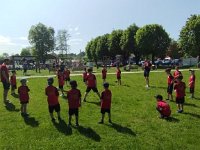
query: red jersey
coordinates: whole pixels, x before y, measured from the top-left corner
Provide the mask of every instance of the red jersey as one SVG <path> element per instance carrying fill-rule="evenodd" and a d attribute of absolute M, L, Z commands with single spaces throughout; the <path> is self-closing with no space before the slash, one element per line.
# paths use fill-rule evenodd
<path fill-rule="evenodd" d="M 170 74 L 169 73 L 167 80 L 168 85 L 174 84 L 173 83 L 173 81 L 174 77 Z"/>
<path fill-rule="evenodd" d="M 169 104 L 164 101 L 158 101 L 157 103 L 157 107 L 160 112 L 163 116 L 169 117 L 171 113 L 171 110 Z"/>
<path fill-rule="evenodd" d="M 63 74 L 64 74 L 64 78 L 67 79 L 70 77 L 70 71 L 69 70 L 65 70 Z"/>
<path fill-rule="evenodd" d="M 111 102 L 112 94 L 110 90 L 108 89 L 104 90 L 101 94 L 101 108 L 108 109 L 112 108 L 111 107 Z"/>
<path fill-rule="evenodd" d="M 149 71 L 151 69 L 152 63 L 151 65 L 150 61 L 145 61 L 144 64 L 144 69 Z"/>
<path fill-rule="evenodd" d="M 116 74 L 117 78 L 121 77 L 121 70 L 119 69 L 117 69 Z"/>
<path fill-rule="evenodd" d="M 1 67 L 0 71 L 1 69 L 0 75 L 1 73 L 0 77 L 1 75 L 1 80 L 2 82 L 6 81 L 6 77 L 5 79 L 2 73 L 2 71 L 4 71 L 7 78 L 9 79 L 9 72 L 7 67 L 5 63 L 4 62 L 1 66 Z"/>
<path fill-rule="evenodd" d="M 67 96 L 69 108 L 71 109 L 80 107 L 81 95 L 81 94 L 80 90 L 76 89 L 71 89 L 71 90 L 67 92 Z"/>
<path fill-rule="evenodd" d="M 89 73 L 86 78 L 87 84 L 87 86 L 91 88 L 96 87 L 96 76 L 94 74 L 90 73 Z"/>
<path fill-rule="evenodd" d="M 177 77 L 182 76 L 182 74 L 179 70 L 175 70 L 174 75 L 173 73 L 174 78 L 179 78 Z"/>
<path fill-rule="evenodd" d="M 59 104 L 58 99 L 59 93 L 57 88 L 51 85 L 50 85 L 48 86 L 47 86 L 45 90 L 45 94 L 47 95 L 47 99 L 49 106 L 53 106 Z"/>
<path fill-rule="evenodd" d="M 29 86 L 23 86 L 23 85 L 18 88 L 19 97 L 20 101 L 25 102 L 29 101 L 29 94 L 27 93 L 31 90 L 27 87 Z"/>
<path fill-rule="evenodd" d="M 102 70 L 102 78 L 106 78 L 107 71 L 104 67 Z"/>
<path fill-rule="evenodd" d="M 63 86 L 64 84 L 64 76 L 62 72 L 59 72 L 57 76 L 58 76 L 58 80 L 59 86 Z"/>
<path fill-rule="evenodd" d="M 12 85 L 16 85 L 16 76 L 14 75 L 13 74 L 10 78 L 10 84 Z"/>
<path fill-rule="evenodd" d="M 189 86 L 190 88 L 194 88 L 195 86 L 195 75 L 191 75 L 189 79 Z"/>
<path fill-rule="evenodd" d="M 86 79 L 87 75 L 87 72 L 83 72 L 83 79 L 87 80 Z"/>
<path fill-rule="evenodd" d="M 181 81 L 181 82 L 176 83 L 174 87 L 174 89 L 176 92 L 176 97 L 179 98 L 183 98 L 185 95 L 185 90 L 186 86 L 184 82 Z"/>

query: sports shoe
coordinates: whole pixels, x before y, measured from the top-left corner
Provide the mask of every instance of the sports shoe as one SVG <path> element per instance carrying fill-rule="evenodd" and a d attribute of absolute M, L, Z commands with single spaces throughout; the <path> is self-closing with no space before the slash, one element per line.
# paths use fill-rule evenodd
<path fill-rule="evenodd" d="M 79 127 L 79 125 L 80 124 L 76 123 L 76 127 Z"/>

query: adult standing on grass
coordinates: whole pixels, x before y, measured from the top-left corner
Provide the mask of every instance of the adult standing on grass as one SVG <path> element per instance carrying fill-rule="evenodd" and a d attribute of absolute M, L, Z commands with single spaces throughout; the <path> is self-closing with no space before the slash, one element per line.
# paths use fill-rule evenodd
<path fill-rule="evenodd" d="M 9 99 L 8 101 L 7 98 L 8 92 L 10 88 L 9 73 L 8 69 L 6 65 L 10 64 L 9 63 L 9 59 L 6 58 L 1 66 L 1 70 L 0 68 L 1 72 L 0 70 L 1 81 L 3 85 L 4 90 L 3 91 L 3 97 L 4 103 L 9 103 Z"/>
<path fill-rule="evenodd" d="M 144 69 L 144 75 L 146 83 L 146 86 L 148 89 L 149 85 L 149 75 L 151 68 L 152 65 L 149 60 L 145 59 L 145 61 L 143 65 Z"/>

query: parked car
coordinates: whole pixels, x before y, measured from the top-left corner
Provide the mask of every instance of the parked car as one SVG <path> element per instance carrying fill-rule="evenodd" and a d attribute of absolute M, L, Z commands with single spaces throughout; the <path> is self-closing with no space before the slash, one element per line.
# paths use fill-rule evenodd
<path fill-rule="evenodd" d="M 171 66 L 172 64 L 172 60 L 170 59 L 165 59 L 162 61 L 162 65 L 165 66 Z"/>

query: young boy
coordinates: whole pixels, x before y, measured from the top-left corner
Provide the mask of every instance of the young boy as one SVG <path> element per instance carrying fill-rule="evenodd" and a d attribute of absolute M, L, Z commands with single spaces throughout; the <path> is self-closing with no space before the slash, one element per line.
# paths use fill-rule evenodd
<path fill-rule="evenodd" d="M 117 68 L 116 73 L 118 85 L 121 85 L 121 71 L 118 65 Z"/>
<path fill-rule="evenodd" d="M 48 81 L 48 85 L 45 90 L 45 94 L 47 95 L 48 107 L 50 115 L 52 121 L 55 121 L 55 119 L 53 115 L 54 109 L 57 112 L 58 120 L 61 120 L 60 115 L 60 105 L 58 99 L 59 93 L 57 88 L 53 86 L 54 79 L 52 78 L 48 78 L 47 83 Z"/>
<path fill-rule="evenodd" d="M 81 105 L 81 94 L 80 90 L 77 89 L 77 82 L 73 80 L 74 81 L 70 81 L 71 89 L 71 90 L 67 92 L 67 96 L 69 108 L 69 127 L 71 124 L 72 115 L 75 115 L 76 123 L 77 128 L 79 126 L 78 119 L 78 113 L 79 113 L 78 109 Z"/>
<path fill-rule="evenodd" d="M 109 121 L 109 123 L 112 123 L 111 118 L 111 112 L 110 114 L 111 104 L 112 94 L 110 90 L 109 89 L 109 83 L 106 82 L 102 85 L 104 86 L 104 90 L 101 94 L 101 108 L 102 118 L 100 122 L 98 123 L 102 124 L 104 123 L 104 119 L 106 111 L 108 113 Z"/>
<path fill-rule="evenodd" d="M 178 108 L 177 112 L 179 113 L 182 113 L 183 111 L 183 106 L 185 99 L 185 90 L 186 86 L 184 82 L 182 82 L 182 78 L 180 75 L 177 79 L 176 83 L 175 84 L 174 89 L 176 93 L 176 103 Z"/>
<path fill-rule="evenodd" d="M 170 97 L 172 101 L 173 99 L 173 94 L 172 96 L 173 86 L 173 80 L 174 78 L 171 73 L 171 69 L 169 68 L 168 67 L 165 71 L 167 74 L 168 75 L 167 80 L 168 85 L 167 89 L 168 97 L 166 100 L 169 100 Z"/>
<path fill-rule="evenodd" d="M 171 110 L 169 104 L 167 102 L 163 101 L 163 97 L 161 95 L 158 95 L 154 97 L 157 99 L 157 105 L 156 110 L 160 113 L 160 117 L 161 119 L 170 117 L 171 113 Z"/>
<path fill-rule="evenodd" d="M 146 83 L 146 86 L 144 87 L 149 88 L 149 76 L 152 65 L 149 60 L 145 59 L 145 61 L 143 65 L 144 71 L 144 75 Z"/>
<path fill-rule="evenodd" d="M 92 73 L 92 69 L 88 69 L 88 74 L 86 78 L 87 86 L 87 87 L 84 97 L 83 101 L 86 102 L 86 98 L 91 89 L 96 93 L 97 93 L 97 94 L 100 100 L 100 95 L 97 88 L 96 76 L 93 74 Z"/>
<path fill-rule="evenodd" d="M 183 80 L 183 75 L 182 74 L 180 70 L 179 72 L 179 67 L 177 65 L 175 68 L 175 72 L 173 73 L 174 79 L 177 79 L 179 76 L 182 77 Z"/>
<path fill-rule="evenodd" d="M 60 89 L 62 94 L 59 96 L 64 96 L 64 88 L 63 90 L 64 82 L 64 77 L 63 73 L 59 68 L 57 76 L 58 77 L 59 89 Z"/>
<path fill-rule="evenodd" d="M 15 89 L 17 89 L 16 76 L 16 71 L 14 70 L 12 70 L 12 74 L 10 78 L 11 90 L 11 95 L 15 95 Z"/>
<path fill-rule="evenodd" d="M 105 66 L 103 66 L 102 73 L 103 84 L 106 80 L 107 70 Z"/>
<path fill-rule="evenodd" d="M 82 77 L 83 77 L 83 81 L 86 85 L 86 83 L 87 71 L 85 67 L 84 70 Z"/>
<path fill-rule="evenodd" d="M 191 75 L 189 79 L 189 85 L 191 96 L 190 98 L 194 98 L 194 94 L 195 82 L 195 71 L 193 70 L 189 70 L 191 74 Z"/>
<path fill-rule="evenodd" d="M 66 66 L 63 73 L 64 74 L 64 78 L 66 82 L 66 86 L 68 81 L 69 83 L 70 81 L 70 71 Z"/>
<path fill-rule="evenodd" d="M 27 105 L 29 102 L 29 95 L 28 93 L 30 90 L 27 85 L 26 86 L 27 80 L 25 79 L 21 79 L 20 82 L 21 82 L 21 86 L 18 88 L 18 92 L 21 105 L 21 114 L 23 117 L 27 117 L 28 116 L 27 111 Z"/>

